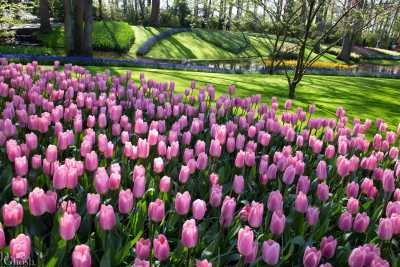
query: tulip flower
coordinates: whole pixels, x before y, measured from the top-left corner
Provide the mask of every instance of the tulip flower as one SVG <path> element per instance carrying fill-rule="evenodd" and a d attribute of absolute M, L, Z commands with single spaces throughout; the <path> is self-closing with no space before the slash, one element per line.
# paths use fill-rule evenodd
<path fill-rule="evenodd" d="M 189 219 L 191 220 L 187 220 L 183 225 L 181 238 L 181 242 L 183 246 L 188 248 L 192 248 L 196 246 L 198 241 L 198 231 L 195 220 L 193 219 Z"/>
<path fill-rule="evenodd" d="M 167 238 L 162 234 L 159 234 L 157 238 L 153 240 L 153 243 L 154 255 L 158 260 L 163 261 L 167 260 L 169 255 L 170 249 Z"/>
<path fill-rule="evenodd" d="M 10 254 L 11 260 L 17 263 L 22 263 L 26 262 L 29 258 L 31 253 L 31 241 L 30 237 L 24 234 L 19 234 L 16 238 L 12 239 L 10 243 Z"/>
<path fill-rule="evenodd" d="M 270 240 L 266 240 L 268 241 L 264 241 L 262 248 L 262 258 L 264 262 L 270 265 L 275 265 L 279 262 L 280 252 L 280 245 L 276 241 Z"/>

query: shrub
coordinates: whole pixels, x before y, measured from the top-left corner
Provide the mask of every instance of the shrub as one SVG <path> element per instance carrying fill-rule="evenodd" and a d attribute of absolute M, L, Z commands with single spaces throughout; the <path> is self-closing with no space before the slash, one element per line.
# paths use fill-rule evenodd
<path fill-rule="evenodd" d="M 134 42 L 134 32 L 130 25 L 126 22 L 112 21 L 95 21 L 93 26 L 92 41 L 93 49 L 97 50 L 112 51 L 123 52 L 127 52 L 130 48 Z M 40 40 L 47 46 L 53 48 L 64 48 L 64 31 L 63 27 L 57 27 L 51 32 L 47 34 L 43 34 L 39 33 L 37 35 Z"/>

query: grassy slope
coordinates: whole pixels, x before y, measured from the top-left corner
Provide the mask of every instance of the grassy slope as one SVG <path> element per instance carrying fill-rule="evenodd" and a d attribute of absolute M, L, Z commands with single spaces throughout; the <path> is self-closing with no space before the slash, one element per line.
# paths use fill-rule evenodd
<path fill-rule="evenodd" d="M 374 119 L 377 117 L 383 118 L 392 128 L 400 122 L 400 105 L 398 99 L 400 99 L 400 91 L 395 89 L 400 87 L 400 80 L 392 79 L 367 78 L 355 77 L 318 76 L 309 75 L 304 77 L 297 90 L 297 98 L 295 101 L 295 105 L 306 107 L 311 103 L 317 104 L 318 115 L 333 117 L 337 107 L 342 106 L 346 108 L 347 114 L 351 117 L 358 117 L 362 119 L 369 118 Z M 140 72 L 144 72 L 148 78 L 164 81 L 174 80 L 176 83 L 176 88 L 181 91 L 189 86 L 192 79 L 196 80 L 202 85 L 210 83 L 216 87 L 217 93 L 227 93 L 227 86 L 231 84 L 235 84 L 237 88 L 237 94 L 241 96 L 249 96 L 255 94 L 261 94 L 265 102 L 269 101 L 270 97 L 278 96 L 282 104 L 287 95 L 287 84 L 284 76 L 277 75 L 271 76 L 267 76 L 260 74 L 224 74 L 166 70 L 129 68 L 134 71 L 133 75 L 134 79 L 138 79 Z M 118 73 L 125 72 L 128 68 L 111 68 L 111 72 Z M 105 68 L 97 67 L 89 67 L 94 71 L 101 71 Z"/>
<path fill-rule="evenodd" d="M 271 52 L 269 48 L 270 44 L 266 38 L 254 36 L 248 36 L 252 46 L 249 46 L 238 54 L 232 53 L 232 52 L 222 48 L 213 42 L 208 42 L 203 39 L 194 31 L 192 32 L 187 32 L 176 34 L 157 43 L 146 56 L 154 58 L 171 59 L 205 59 L 212 60 L 218 59 L 223 60 L 236 59 L 240 57 L 246 58 L 251 57 L 257 57 L 259 54 L 253 49 L 257 49 L 261 55 L 267 55 Z M 225 42 L 231 42 L 233 46 L 236 41 L 225 37 L 225 33 L 221 31 L 217 31 L 212 33 L 214 39 L 218 37 Z M 323 55 L 318 61 L 336 63 L 344 63 L 341 61 L 337 60 L 335 56 L 330 54 Z"/>
<path fill-rule="evenodd" d="M 132 26 L 133 31 L 134 29 L 135 37 L 135 41 L 133 45 L 131 47 L 128 53 L 129 57 L 136 58 L 136 52 L 139 47 L 149 38 L 162 32 L 167 29 L 165 28 L 156 28 L 152 27 L 136 26 Z"/>

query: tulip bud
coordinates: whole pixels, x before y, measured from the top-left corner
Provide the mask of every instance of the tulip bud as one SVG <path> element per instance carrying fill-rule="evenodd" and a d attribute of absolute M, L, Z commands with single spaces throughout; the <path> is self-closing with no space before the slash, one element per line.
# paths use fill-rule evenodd
<path fill-rule="evenodd" d="M 3 221 L 5 225 L 10 227 L 14 227 L 22 223 L 23 218 L 24 214 L 23 208 L 21 204 L 13 200 L 7 204 L 4 204 L 3 208 L 2 209 L 2 213 Z"/>
<path fill-rule="evenodd" d="M 159 223 L 164 219 L 165 213 L 165 206 L 163 201 L 159 199 L 156 199 L 156 201 L 150 203 L 148 209 L 148 215 L 153 222 Z"/>
<path fill-rule="evenodd" d="M 92 266 L 92 262 L 91 258 L 90 249 L 87 245 L 82 244 L 80 245 L 76 245 L 72 254 L 72 263 L 73 267 L 90 267 Z"/>
<path fill-rule="evenodd" d="M 116 219 L 113 207 L 110 205 L 106 205 L 102 204 L 100 209 L 99 216 L 99 220 L 101 229 L 107 231 L 107 230 L 111 230 L 115 225 L 116 223 Z"/>
<path fill-rule="evenodd" d="M 285 215 L 280 211 L 274 211 L 272 215 L 270 225 L 270 230 L 272 233 L 273 234 L 279 236 L 283 233 L 285 227 L 286 219 Z"/>
<path fill-rule="evenodd" d="M 193 219 L 189 219 L 191 220 L 187 220 L 183 225 L 181 240 L 183 246 L 188 248 L 192 248 L 195 247 L 198 241 L 198 231 L 195 220 Z"/>
<path fill-rule="evenodd" d="M 347 211 L 343 212 L 339 218 L 338 223 L 339 228 L 343 231 L 349 231 L 351 229 L 353 220 L 351 213 L 350 213 Z"/>
<path fill-rule="evenodd" d="M 248 215 L 248 221 L 250 226 L 254 228 L 257 228 L 261 226 L 263 222 L 264 205 L 261 203 L 260 203 L 253 201 L 251 204 L 250 211 Z"/>
<path fill-rule="evenodd" d="M 328 258 L 332 258 L 335 254 L 337 244 L 337 240 L 332 237 L 334 236 L 329 236 L 327 237 L 323 237 L 321 241 L 320 246 L 321 252 L 323 257 Z"/>
<path fill-rule="evenodd" d="M 307 197 L 303 192 L 299 192 L 297 195 L 295 202 L 295 208 L 297 212 L 302 213 L 306 213 L 308 206 L 308 201 Z"/>
<path fill-rule="evenodd" d="M 207 210 L 206 204 L 205 201 L 204 201 L 200 199 L 196 199 L 192 204 L 192 210 L 193 218 L 197 220 L 202 220 Z"/>
<path fill-rule="evenodd" d="M 125 189 L 127 190 L 121 190 L 119 194 L 118 204 L 119 212 L 122 214 L 127 214 L 132 210 L 134 202 L 133 195 L 132 191 L 129 189 Z"/>
<path fill-rule="evenodd" d="M 86 205 L 87 213 L 90 214 L 96 214 L 98 211 L 100 204 L 101 201 L 100 196 L 101 195 L 97 194 L 88 193 L 87 196 Z"/>
<path fill-rule="evenodd" d="M 177 213 L 181 215 L 185 215 L 189 212 L 191 200 L 191 197 L 188 191 L 185 191 L 183 194 L 178 192 L 176 196 L 175 203 L 175 209 Z"/>
<path fill-rule="evenodd" d="M 235 199 L 228 196 L 226 196 L 224 200 L 221 208 L 220 223 L 222 225 L 226 227 L 227 227 L 231 224 L 233 219 L 234 213 L 236 207 L 236 203 Z"/>
<path fill-rule="evenodd" d="M 353 224 L 353 229 L 354 231 L 359 233 L 363 233 L 367 230 L 369 223 L 370 220 L 367 214 L 365 212 L 363 213 L 358 213 L 355 218 Z"/>
<path fill-rule="evenodd" d="M 319 215 L 319 209 L 316 207 L 310 207 L 307 209 L 306 216 L 307 222 L 311 225 L 316 225 L 318 223 Z"/>
<path fill-rule="evenodd" d="M 393 227 L 392 220 L 389 218 L 381 218 L 379 223 L 378 230 L 378 235 L 381 240 L 389 240 L 392 238 L 393 234 Z"/>
<path fill-rule="evenodd" d="M 280 245 L 276 241 L 270 240 L 266 240 L 268 241 L 264 241 L 262 248 L 262 258 L 264 262 L 270 265 L 275 265 L 278 263 L 280 254 Z"/>
<path fill-rule="evenodd" d="M 283 198 L 281 193 L 279 192 L 281 191 L 272 191 L 269 195 L 267 205 L 269 211 L 273 212 L 278 211 L 282 211 L 283 209 Z"/>
<path fill-rule="evenodd" d="M 319 251 L 314 247 L 307 247 L 305 250 L 303 258 L 303 263 L 304 267 L 317 267 L 320 261 L 321 257 L 321 252 Z"/>
<path fill-rule="evenodd" d="M 10 256 L 12 261 L 18 263 L 22 263 L 26 262 L 29 258 L 31 253 L 31 241 L 30 237 L 24 234 L 19 234 L 16 238 L 12 239 L 10 243 Z"/>
<path fill-rule="evenodd" d="M 167 260 L 169 255 L 170 249 L 167 238 L 163 234 L 159 234 L 158 237 L 153 240 L 153 243 L 154 255 L 159 261 L 163 261 Z"/>
<path fill-rule="evenodd" d="M 253 249 L 254 238 L 254 234 L 250 227 L 246 226 L 244 228 L 240 229 L 238 235 L 237 248 L 239 252 L 242 256 L 247 256 L 251 254 Z"/>
<path fill-rule="evenodd" d="M 147 239 L 141 238 L 136 244 L 135 248 L 135 252 L 137 257 L 143 260 L 146 260 L 149 256 L 150 255 L 151 243 L 149 239 Z"/>
<path fill-rule="evenodd" d="M 12 191 L 15 196 L 22 197 L 27 193 L 28 183 L 27 179 L 17 176 L 12 179 Z"/>

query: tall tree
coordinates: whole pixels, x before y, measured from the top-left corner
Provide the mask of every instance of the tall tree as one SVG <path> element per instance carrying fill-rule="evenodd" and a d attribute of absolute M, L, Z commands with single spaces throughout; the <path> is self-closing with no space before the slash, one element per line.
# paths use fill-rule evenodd
<path fill-rule="evenodd" d="M 40 31 L 44 33 L 50 32 L 51 31 L 50 16 L 49 1 L 47 0 L 40 0 L 39 14 L 40 18 Z"/>
<path fill-rule="evenodd" d="M 159 24 L 160 18 L 159 20 L 160 14 L 160 0 L 152 0 L 151 9 L 150 22 L 149 20 L 150 25 L 155 26 L 159 26 Z"/>
<path fill-rule="evenodd" d="M 66 53 L 68 56 L 79 55 L 83 55 L 92 56 L 92 37 L 91 37 L 93 29 L 93 11 L 92 0 L 64 0 L 65 11 L 64 22 L 64 44 Z"/>
<path fill-rule="evenodd" d="M 99 18 L 102 19 L 103 17 L 103 7 L 102 0 L 98 0 L 98 6 L 99 14 Z"/>

